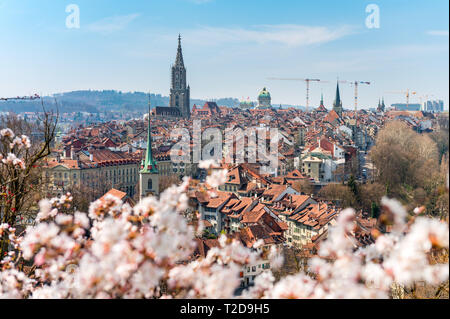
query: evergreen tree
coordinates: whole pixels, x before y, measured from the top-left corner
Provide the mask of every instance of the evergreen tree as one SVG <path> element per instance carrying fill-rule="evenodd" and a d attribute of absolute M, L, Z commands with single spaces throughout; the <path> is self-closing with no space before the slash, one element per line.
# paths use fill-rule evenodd
<path fill-rule="evenodd" d="M 372 202 L 371 205 L 371 217 L 374 218 L 378 218 L 380 209 L 378 205 L 376 204 L 378 203 Z"/>
<path fill-rule="evenodd" d="M 359 193 L 358 188 L 355 177 L 352 175 L 350 175 L 347 185 L 355 196 L 357 198 L 359 197 Z"/>

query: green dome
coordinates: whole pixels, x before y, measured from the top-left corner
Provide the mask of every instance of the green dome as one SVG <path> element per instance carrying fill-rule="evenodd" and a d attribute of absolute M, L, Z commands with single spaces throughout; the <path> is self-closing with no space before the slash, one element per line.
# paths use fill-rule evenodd
<path fill-rule="evenodd" d="M 267 90 L 265 86 L 261 92 L 260 92 L 258 97 L 270 97 L 270 94 Z"/>

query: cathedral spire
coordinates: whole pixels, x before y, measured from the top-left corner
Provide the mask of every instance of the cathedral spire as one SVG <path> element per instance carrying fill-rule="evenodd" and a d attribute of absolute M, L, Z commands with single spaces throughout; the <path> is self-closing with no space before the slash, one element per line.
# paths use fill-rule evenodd
<path fill-rule="evenodd" d="M 151 173 L 157 173 L 156 160 L 155 162 L 152 155 L 151 126 L 151 99 L 150 101 L 151 96 L 149 92 L 148 99 L 148 119 L 147 146 L 145 158 L 142 162 L 141 172 L 146 173 L 150 172 Z"/>
<path fill-rule="evenodd" d="M 336 93 L 336 97 L 334 103 L 333 108 L 338 115 L 341 116 L 342 114 L 343 109 L 342 108 L 342 102 L 340 98 L 339 83 L 339 81 L 337 81 Z"/>
<path fill-rule="evenodd" d="M 179 33 L 178 40 L 178 46 L 175 64 L 172 65 L 171 78 L 171 85 L 169 105 L 178 109 L 179 111 L 179 115 L 184 118 L 189 118 L 191 113 L 190 106 L 190 88 L 187 84 L 186 77 L 186 70 L 184 64 L 181 43 L 181 36 Z"/>
<path fill-rule="evenodd" d="M 184 64 L 182 52 L 181 41 L 181 36 L 179 33 L 178 42 L 178 46 L 176 60 L 175 62 L 175 66 L 183 67 L 184 69 Z"/>
<path fill-rule="evenodd" d="M 339 105 L 341 103 L 340 96 L 339 86 L 339 82 L 337 82 L 336 94 L 336 98 L 335 101 L 336 105 Z"/>

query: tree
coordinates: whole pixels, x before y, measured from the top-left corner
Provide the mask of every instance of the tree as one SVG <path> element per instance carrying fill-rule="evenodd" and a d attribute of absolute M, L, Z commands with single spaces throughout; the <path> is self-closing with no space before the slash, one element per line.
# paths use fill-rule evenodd
<path fill-rule="evenodd" d="M 386 188 L 382 184 L 374 182 L 375 183 L 370 183 L 359 185 L 359 202 L 360 206 L 364 211 L 368 212 L 372 211 L 373 204 L 379 206 L 381 202 L 382 197 L 386 194 Z"/>
<path fill-rule="evenodd" d="M 276 271 L 284 264 L 279 245 L 272 245 L 268 250 L 264 241 L 259 239 L 252 247 L 243 246 L 240 238 L 221 234 L 215 246 L 208 250 L 206 258 L 196 254 L 196 234 L 201 234 L 201 228 L 193 227 L 181 216 L 188 205 L 189 180 L 185 180 L 181 185 L 169 188 L 157 198 L 145 197 L 138 205 L 131 207 L 113 196 L 92 203 L 88 213 L 71 211 L 71 196 L 41 200 L 36 226 L 28 227 L 23 237 L 16 236 L 14 229 L 6 224 L 0 224 L 0 235 L 7 234 L 15 250 L 0 263 L 0 298 L 161 298 L 232 298 L 240 284 L 240 275 L 243 269 L 259 264 L 270 264 L 255 278 L 254 285 L 242 292 L 242 298 L 389 298 L 392 285 L 399 283 L 402 291 L 407 291 L 421 280 L 437 288 L 434 296 L 444 297 L 448 278 L 448 224 L 434 218 L 415 216 L 407 220 L 400 203 L 396 200 L 384 198 L 382 202 L 384 218 L 380 217 L 379 226 L 392 226 L 392 232 L 374 236 L 375 246 L 360 247 L 356 253 L 352 234 L 357 216 L 352 208 L 342 211 L 328 230 L 329 236 L 321 241 L 317 250 L 290 251 L 286 265 L 298 273 L 280 278 Z M 34 263 L 31 273 L 17 266 L 21 259 Z"/>
<path fill-rule="evenodd" d="M 372 202 L 371 205 L 371 211 L 370 216 L 373 218 L 378 218 L 379 216 L 380 209 L 378 205 L 376 204 L 378 203 Z"/>
<path fill-rule="evenodd" d="M 30 123 L 19 118 L 13 114 L 6 116 L 0 117 L 0 185 L 1 189 L 0 204 L 0 222 L 15 227 L 21 218 L 29 218 L 31 204 L 35 204 L 37 196 L 41 189 L 41 182 L 43 162 L 46 157 L 51 153 L 51 146 L 54 139 L 57 122 L 57 117 L 51 112 L 46 112 L 44 108 L 43 114 L 39 119 L 38 124 Z M 1 238 L 0 253 L 1 253 L 0 260 L 8 249 L 8 238 L 4 234 Z"/>
<path fill-rule="evenodd" d="M 350 174 L 354 176 L 359 176 L 360 167 L 358 157 L 358 155 L 354 156 L 352 156 L 350 161 L 347 164 L 346 162 L 345 168 L 346 174 Z"/>
<path fill-rule="evenodd" d="M 423 187 L 431 182 L 433 185 L 433 174 L 437 171 L 438 165 L 438 153 L 436 145 L 428 135 L 422 135 L 415 132 L 407 126 L 404 122 L 396 121 L 387 124 L 378 134 L 375 145 L 370 152 L 371 159 L 376 168 L 376 180 L 388 189 L 388 195 L 395 196 L 406 199 L 407 188 L 412 188 Z"/>
<path fill-rule="evenodd" d="M 359 193 L 358 188 L 354 175 L 350 175 L 349 180 L 348 179 L 347 185 L 350 189 L 351 191 L 354 195 L 357 200 L 359 200 Z"/>
<path fill-rule="evenodd" d="M 447 123 L 447 124 L 446 128 L 444 125 L 440 125 L 440 129 L 434 131 L 429 135 L 431 139 L 435 142 L 438 150 L 439 156 L 439 162 L 441 163 L 444 156 L 448 153 L 449 149 L 449 137 L 448 122 L 448 118 L 446 119 Z M 445 121 L 446 120 L 441 118 L 440 117 L 439 122 L 444 120 Z"/>
<path fill-rule="evenodd" d="M 354 207 L 357 201 L 355 196 L 348 186 L 340 184 L 328 184 L 321 189 L 319 193 L 319 197 L 325 200 L 333 201 L 339 206 L 344 208 L 347 207 Z"/>
<path fill-rule="evenodd" d="M 297 181 L 296 181 L 292 184 L 292 188 L 301 193 L 303 193 L 309 195 L 313 194 L 315 192 L 313 184 L 307 179 L 302 179 Z"/>

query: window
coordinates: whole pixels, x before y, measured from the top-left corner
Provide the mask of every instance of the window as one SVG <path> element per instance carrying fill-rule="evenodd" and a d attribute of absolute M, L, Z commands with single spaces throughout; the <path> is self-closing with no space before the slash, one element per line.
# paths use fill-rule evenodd
<path fill-rule="evenodd" d="M 147 183 L 147 189 L 150 190 L 152 189 L 152 179 L 149 179 Z"/>

